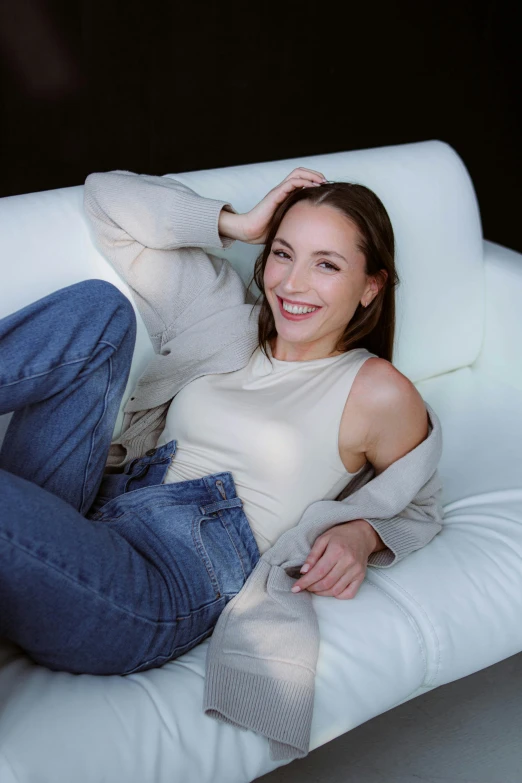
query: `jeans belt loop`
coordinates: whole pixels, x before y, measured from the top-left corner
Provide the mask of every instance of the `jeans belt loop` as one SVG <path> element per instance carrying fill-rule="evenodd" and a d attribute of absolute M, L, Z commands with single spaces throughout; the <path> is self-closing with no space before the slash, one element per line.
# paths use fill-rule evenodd
<path fill-rule="evenodd" d="M 205 515 L 215 513 L 221 510 L 232 508 L 243 507 L 243 502 L 240 497 L 236 497 L 227 500 L 219 501 L 215 503 L 204 506 L 199 506 L 201 513 Z"/>

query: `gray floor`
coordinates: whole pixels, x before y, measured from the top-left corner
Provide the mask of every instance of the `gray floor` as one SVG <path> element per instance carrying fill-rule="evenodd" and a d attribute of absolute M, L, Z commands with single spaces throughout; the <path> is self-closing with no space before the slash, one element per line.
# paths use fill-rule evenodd
<path fill-rule="evenodd" d="M 484 670 L 436 689 L 379 716 L 312 752 L 307 756 L 258 779 L 259 783 L 355 783 L 522 783 L 522 652 Z"/>

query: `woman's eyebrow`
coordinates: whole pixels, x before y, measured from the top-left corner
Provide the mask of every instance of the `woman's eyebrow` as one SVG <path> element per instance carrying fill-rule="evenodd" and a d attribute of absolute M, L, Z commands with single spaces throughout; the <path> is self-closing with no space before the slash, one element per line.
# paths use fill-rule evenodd
<path fill-rule="evenodd" d="M 345 258 L 341 255 L 335 251 L 329 250 L 317 250 L 312 253 L 313 256 L 319 255 L 334 256 L 339 258 L 346 262 L 347 262 Z M 274 237 L 273 243 L 277 241 L 289 248 L 293 252 L 292 246 L 285 240 L 280 237 Z"/>

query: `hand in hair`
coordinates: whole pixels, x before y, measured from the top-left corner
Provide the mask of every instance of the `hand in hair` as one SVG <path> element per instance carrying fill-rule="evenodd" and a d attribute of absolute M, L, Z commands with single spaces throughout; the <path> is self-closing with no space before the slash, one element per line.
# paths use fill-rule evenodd
<path fill-rule="evenodd" d="M 219 224 L 219 233 L 225 236 L 252 244 L 265 244 L 268 226 L 275 210 L 294 189 L 318 186 L 326 181 L 322 173 L 302 167 L 298 167 L 291 172 L 282 182 L 275 187 L 249 212 L 242 214 L 234 214 L 225 210 L 220 213 Z"/>

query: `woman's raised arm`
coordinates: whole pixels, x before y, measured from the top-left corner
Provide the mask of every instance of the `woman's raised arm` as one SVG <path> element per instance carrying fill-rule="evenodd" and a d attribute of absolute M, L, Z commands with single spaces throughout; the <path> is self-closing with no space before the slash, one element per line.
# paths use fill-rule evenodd
<path fill-rule="evenodd" d="M 171 334 L 175 320 L 203 289 L 214 285 L 224 262 L 204 252 L 205 247 L 226 248 L 233 242 L 232 238 L 220 236 L 218 228 L 219 215 L 224 206 L 234 212 L 229 202 L 202 197 L 174 178 L 135 174 L 126 170 L 89 174 L 84 189 L 84 209 L 91 228 L 96 246 L 129 286 L 149 333 L 155 350 L 159 352 L 165 334 Z M 225 271 L 228 276 L 226 291 L 230 306 L 244 302 L 244 284 L 229 264 Z"/>
<path fill-rule="evenodd" d="M 243 304 L 245 300 L 245 286 L 231 265 L 206 252 L 203 248 L 227 248 L 236 239 L 255 244 L 264 243 L 268 224 L 275 209 L 294 188 L 317 185 L 325 179 L 321 173 L 299 167 L 293 171 L 249 212 L 239 216 L 229 202 L 203 197 L 176 179 L 117 170 L 90 174 L 84 183 L 84 209 L 92 230 L 96 246 L 129 286 L 149 333 L 155 351 L 159 352 L 163 343 L 174 335 L 178 317 L 204 289 L 208 289 L 209 301 L 215 301 L 217 306 Z M 212 298 L 213 286 L 219 294 L 219 302 Z M 215 285 L 219 275 L 221 284 Z"/>
<path fill-rule="evenodd" d="M 97 239 L 110 251 L 117 243 L 135 241 L 141 245 L 153 249 L 166 250 L 184 247 L 227 247 L 233 240 L 229 238 L 222 240 L 218 233 L 218 218 L 221 210 L 226 204 L 233 212 L 233 208 L 228 202 L 204 197 L 174 178 L 117 171 L 90 174 L 86 179 L 84 189 L 84 206 L 96 232 Z"/>

